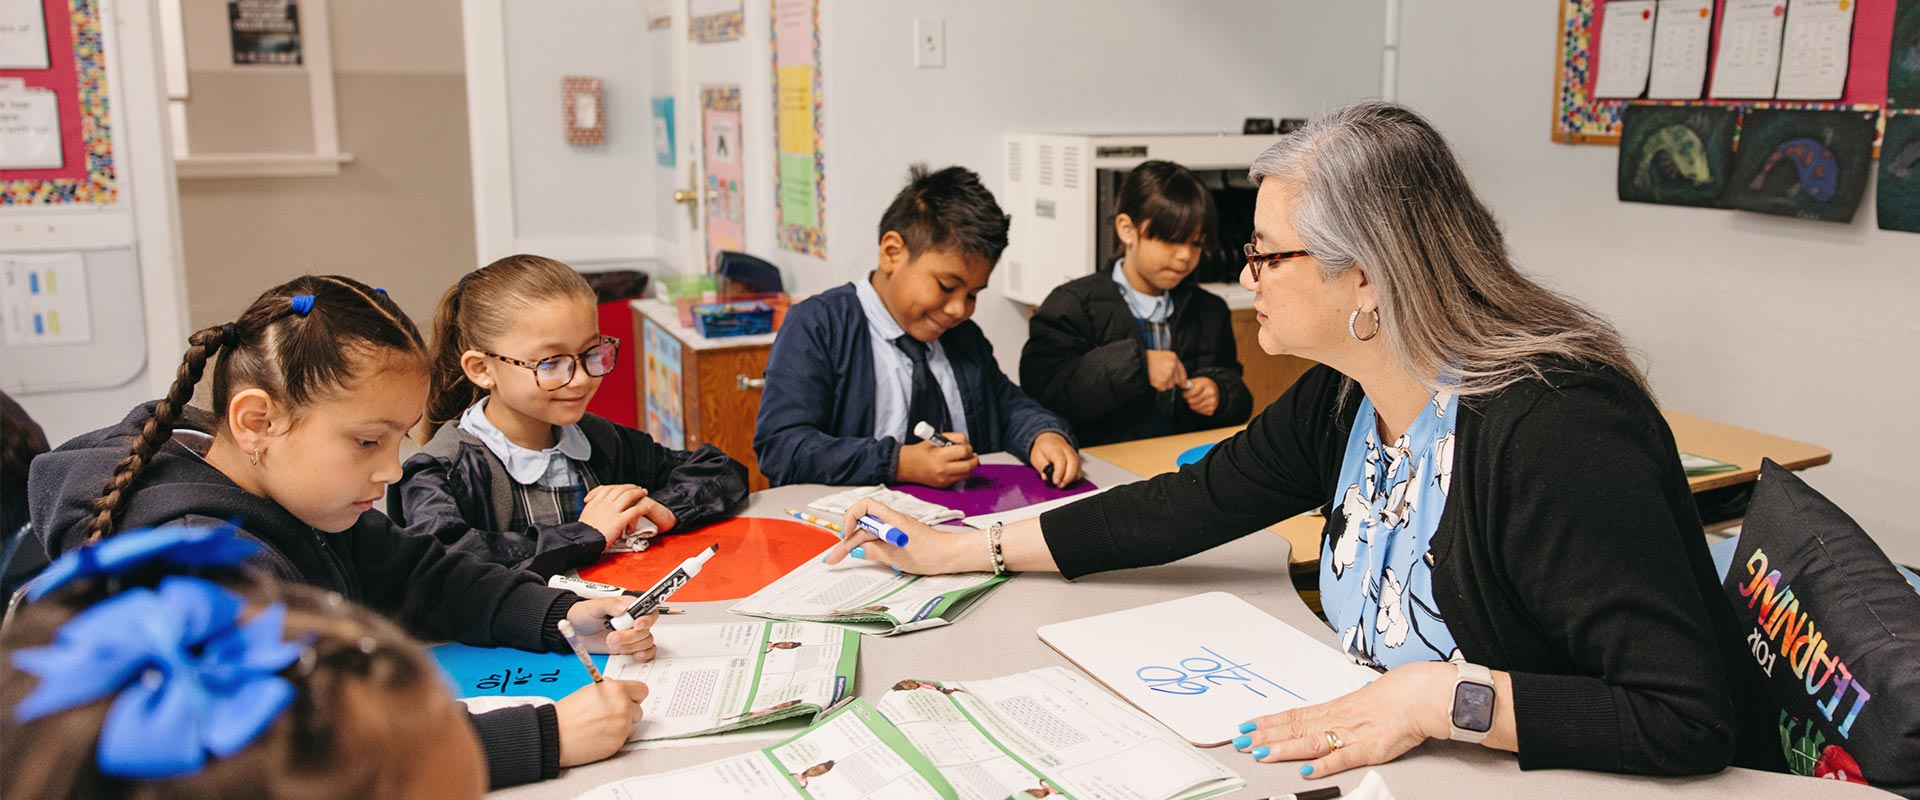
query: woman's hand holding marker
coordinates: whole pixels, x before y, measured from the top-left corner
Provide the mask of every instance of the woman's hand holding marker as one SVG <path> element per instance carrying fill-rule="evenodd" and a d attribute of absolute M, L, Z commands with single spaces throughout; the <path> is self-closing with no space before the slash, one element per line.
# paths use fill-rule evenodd
<path fill-rule="evenodd" d="M 824 563 L 839 564 L 850 556 L 880 563 L 908 573 L 927 575 L 986 570 L 991 570 L 983 535 L 977 532 L 948 532 L 933 528 L 871 499 L 864 499 L 854 504 L 845 515 L 844 530 L 849 532 L 842 541 L 827 553 Z"/>

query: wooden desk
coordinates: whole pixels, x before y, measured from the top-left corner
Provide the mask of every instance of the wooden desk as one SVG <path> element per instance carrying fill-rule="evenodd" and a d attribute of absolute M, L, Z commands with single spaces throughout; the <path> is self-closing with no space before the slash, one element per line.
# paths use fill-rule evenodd
<path fill-rule="evenodd" d="M 1757 479 L 1762 458 L 1770 458 L 1785 468 L 1796 471 L 1829 463 L 1832 457 L 1831 451 L 1811 444 L 1755 431 L 1671 410 L 1662 410 L 1680 450 L 1736 465 L 1740 470 L 1689 478 L 1690 489 L 1696 493 L 1751 482 Z"/>
<path fill-rule="evenodd" d="M 1696 493 L 1751 482 L 1758 477 L 1761 458 L 1770 458 L 1790 470 L 1801 470 L 1831 462 L 1831 451 L 1808 443 L 1775 436 L 1674 411 L 1663 411 L 1680 450 L 1736 465 L 1740 470 L 1689 478 L 1690 489 Z M 1145 477 L 1174 471 L 1177 456 L 1193 447 L 1218 442 L 1240 432 L 1245 426 L 1230 427 L 1087 448 L 1084 452 Z M 1324 518 L 1307 513 L 1290 519 L 1269 528 L 1287 539 L 1292 546 L 1292 568 L 1296 571 L 1317 569 Z"/>

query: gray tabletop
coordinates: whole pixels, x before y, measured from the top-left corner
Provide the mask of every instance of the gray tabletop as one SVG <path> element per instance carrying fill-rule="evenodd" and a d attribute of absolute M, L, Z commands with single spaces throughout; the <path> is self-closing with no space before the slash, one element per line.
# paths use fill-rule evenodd
<path fill-rule="evenodd" d="M 960 680 L 981 679 L 1069 663 L 1034 635 L 1040 626 L 1212 591 L 1227 591 L 1335 647 L 1334 632 L 1305 606 L 1288 579 L 1289 544 L 1279 535 L 1262 532 L 1168 566 L 1096 575 L 1070 583 L 1055 574 L 1022 574 L 1004 584 L 954 625 L 892 637 L 863 637 L 855 691 L 872 701 L 900 679 Z M 1568 770 L 1521 772 L 1513 755 L 1455 742 L 1428 742 L 1389 764 L 1375 766 L 1397 798 L 1553 797 L 1557 800 L 1723 796 L 1769 796 L 1801 799 L 1893 797 L 1890 793 L 1840 782 L 1733 769 L 1711 776 L 1680 779 L 1633 777 Z M 670 771 L 766 747 L 770 740 L 672 749 L 626 751 L 600 763 L 564 770 L 558 779 L 493 793 L 502 798 L 567 798 L 623 777 Z M 1298 776 L 1296 764 L 1260 764 L 1226 746 L 1206 751 L 1245 779 L 1249 786 L 1229 797 L 1257 798 L 1334 784 L 1352 791 L 1365 769 L 1311 782 Z M 804 484 L 755 493 L 741 514 L 745 516 L 784 517 L 782 509 L 802 506 L 834 489 Z M 660 624 L 708 623 L 743 619 L 726 613 L 732 601 L 674 605 L 689 611 Z M 1087 476 L 1102 487 L 1137 479 L 1132 474 L 1101 460 L 1088 458 Z"/>

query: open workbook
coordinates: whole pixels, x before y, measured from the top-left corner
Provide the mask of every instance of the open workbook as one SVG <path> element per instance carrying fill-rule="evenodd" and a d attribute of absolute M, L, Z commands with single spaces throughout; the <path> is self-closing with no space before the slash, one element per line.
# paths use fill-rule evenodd
<path fill-rule="evenodd" d="M 607 678 L 646 682 L 650 691 L 629 741 L 644 742 L 684 738 L 731 731 L 792 718 L 817 716 L 852 693 L 860 637 L 852 632 L 827 625 L 787 622 L 740 622 L 719 624 L 659 624 L 653 628 L 657 650 L 654 660 L 642 662 L 625 655 L 606 658 L 602 670 Z M 573 654 L 542 654 L 445 644 L 432 650 L 463 697 L 506 697 L 481 707 L 557 699 L 590 682 Z"/>
<path fill-rule="evenodd" d="M 1245 781 L 1094 684 L 1065 669 L 1054 667 L 995 679 L 947 683 L 903 680 L 872 706 L 860 699 L 787 741 L 762 750 L 664 774 L 633 777 L 603 785 L 582 797 L 607 800 L 697 797 L 707 800 L 839 800 L 846 798 L 981 800 L 1054 797 L 1088 800 L 1201 800 L 1241 789 Z"/>
<path fill-rule="evenodd" d="M 888 635 L 949 624 L 978 602 L 992 588 L 1007 578 L 979 572 L 925 577 L 897 572 L 886 566 L 853 558 L 831 567 L 814 558 L 805 561 L 793 571 L 736 604 L 730 610 L 736 614 L 773 619 L 810 621 L 842 626 L 865 634 Z"/>

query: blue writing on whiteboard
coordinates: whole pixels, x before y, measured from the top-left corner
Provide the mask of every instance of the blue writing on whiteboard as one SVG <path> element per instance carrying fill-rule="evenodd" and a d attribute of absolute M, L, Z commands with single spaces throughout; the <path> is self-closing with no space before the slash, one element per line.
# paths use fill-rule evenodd
<path fill-rule="evenodd" d="M 1202 647 L 1203 655 L 1180 658 L 1177 667 L 1152 665 L 1139 667 L 1135 675 L 1151 690 L 1168 694 L 1188 696 L 1203 695 L 1213 688 L 1224 686 L 1237 686 L 1261 698 L 1271 696 L 1264 689 L 1278 690 L 1303 702 L 1307 699 L 1253 670 L 1251 663 L 1237 663 L 1209 647 Z"/>

